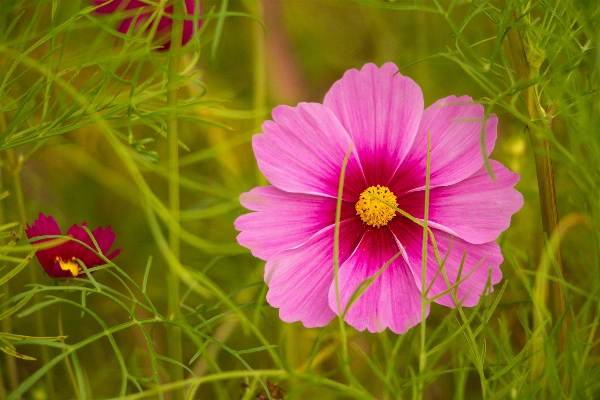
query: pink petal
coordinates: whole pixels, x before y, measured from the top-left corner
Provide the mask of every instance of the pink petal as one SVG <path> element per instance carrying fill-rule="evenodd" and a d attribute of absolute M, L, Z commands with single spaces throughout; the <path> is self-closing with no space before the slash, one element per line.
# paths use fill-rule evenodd
<path fill-rule="evenodd" d="M 110 248 L 113 245 L 116 234 L 112 231 L 110 226 L 106 228 L 99 227 L 95 229 L 92 233 L 95 239 L 98 244 L 98 247 L 100 247 L 101 253 L 105 254 Z M 95 245 L 91 247 L 98 251 Z"/>
<path fill-rule="evenodd" d="M 279 106 L 273 109 L 272 114 L 274 121 L 266 121 L 262 126 L 263 134 L 253 135 L 253 146 L 259 168 L 271 184 L 287 192 L 314 194 L 337 198 L 341 168 L 346 154 L 352 145 L 350 137 L 330 110 L 320 104 L 312 103 L 300 103 L 297 107 Z M 355 150 L 351 152 L 346 172 L 344 199 L 354 201 L 362 191 L 366 188 Z"/>
<path fill-rule="evenodd" d="M 164 13 L 162 18 L 159 21 L 157 28 L 157 32 L 160 32 L 164 30 L 169 29 L 169 31 L 172 27 L 173 22 L 171 17 L 170 17 L 173 13 L 173 6 L 169 6 L 164 9 Z"/>
<path fill-rule="evenodd" d="M 42 213 L 40 213 L 37 220 L 35 220 L 31 227 L 26 223 L 26 234 L 29 239 L 39 236 L 54 235 L 61 235 L 61 231 L 56 222 L 52 216 L 46 216 Z M 51 239 L 45 239 L 48 240 L 53 240 Z"/>
<path fill-rule="evenodd" d="M 203 20 L 194 21 L 186 19 L 183 23 L 183 29 L 182 44 L 185 44 L 189 42 L 193 36 L 201 27 L 203 23 Z M 202 2 L 195 0 L 185 0 L 186 8 L 186 14 L 193 16 L 197 16 L 201 15 L 203 11 Z M 195 6 L 198 5 L 198 7 Z"/>
<path fill-rule="evenodd" d="M 140 8 L 144 8 L 139 16 L 136 16 L 135 25 L 143 24 L 152 14 L 152 6 L 138 0 L 116 0 L 95 10 L 96 13 L 104 14 L 118 12 Z M 172 19 L 167 16 L 173 13 L 173 6 L 169 6 L 164 9 L 164 13 L 157 25 L 156 34 L 156 38 L 168 39 L 171 33 Z M 203 20 L 197 20 L 185 19 L 183 23 L 182 44 L 186 44 L 200 28 L 203 24 Z M 197 0 L 185 0 L 185 11 L 187 15 L 197 16 L 202 13 L 202 2 Z M 134 18 L 133 16 L 129 16 L 123 19 L 119 26 L 118 31 L 126 35 L 129 30 Z M 170 47 L 170 41 L 166 41 L 158 50 L 168 50 Z M 106 0 L 94 0 L 92 5 L 97 6 L 106 3 Z"/>
<path fill-rule="evenodd" d="M 184 45 L 189 42 L 195 33 L 199 30 L 202 25 L 203 21 L 201 20 L 194 21 L 186 18 L 183 22 L 182 45 Z M 196 5 L 197 0 L 185 0 L 185 11 L 187 15 L 196 16 L 200 15 L 202 12 L 202 3 L 200 2 L 198 8 Z M 157 29 L 157 33 L 165 32 L 166 34 L 170 35 L 170 31 L 172 26 L 172 19 L 164 16 L 159 22 Z M 170 6 L 164 9 L 166 14 L 173 14 L 173 7 Z M 170 47 L 170 42 L 168 40 L 160 50 L 168 50 Z"/>
<path fill-rule="evenodd" d="M 170 41 L 173 21 L 170 17 L 173 13 L 173 6 L 169 6 L 164 9 L 164 14 L 160 19 L 157 26 L 155 37 L 159 43 L 167 40 L 158 50 L 162 51 L 169 50 L 171 42 Z M 185 32 L 182 38 L 182 44 L 185 44 L 187 42 L 184 37 Z M 184 20 L 184 27 L 186 22 L 189 22 Z M 150 30 L 152 26 L 150 26 L 149 29 Z"/>
<path fill-rule="evenodd" d="M 469 96 L 456 97 L 451 96 L 439 100 L 425 110 L 411 151 L 395 176 L 392 191 L 398 195 L 404 192 L 425 187 L 425 183 L 428 137 L 428 131 L 431 137 L 430 178 L 430 187 L 450 185 L 465 179 L 472 175 L 484 165 L 484 160 L 482 155 L 481 140 L 482 127 L 484 120 L 484 109 L 482 105 L 473 103 Z M 485 151 L 487 156 L 493 150 L 496 138 L 497 122 L 497 117 L 491 114 L 486 121 L 485 140 Z"/>
<path fill-rule="evenodd" d="M 115 250 L 107 255 L 105 256 L 110 260 L 112 260 L 121 253 L 122 249 L 115 249 Z"/>
<path fill-rule="evenodd" d="M 95 265 L 98 265 L 101 260 L 99 257 L 86 247 L 79 243 L 71 240 L 65 243 L 65 248 L 61 253 L 61 258 L 66 261 L 74 257 L 79 259 L 89 268 Z M 96 249 L 89 235 L 84 228 L 75 224 L 68 229 L 67 235 L 88 245 L 93 249 Z"/>
<path fill-rule="evenodd" d="M 127 17 L 129 18 L 125 18 L 119 26 L 118 31 L 123 34 L 127 34 L 129 31 L 134 17 Z M 143 19 L 147 18 L 149 14 L 141 14 L 136 21 L 136 25 L 142 19 Z"/>
<path fill-rule="evenodd" d="M 237 238 L 239 244 L 250 249 L 253 255 L 264 260 L 268 259 L 280 251 L 299 246 L 320 230 L 335 223 L 336 203 L 335 199 L 318 196 L 285 192 L 272 186 L 258 187 L 240 196 L 240 201 L 243 206 L 255 212 L 243 215 L 236 219 L 235 228 L 241 232 Z M 342 220 L 355 216 L 354 206 L 349 207 L 347 202 L 343 209 Z"/>
<path fill-rule="evenodd" d="M 193 36 L 201 27 L 204 21 L 200 19 L 196 21 L 189 19 L 185 19 L 183 22 L 182 45 L 184 45 L 190 41 Z M 172 19 L 167 16 L 173 14 L 173 6 L 165 7 L 165 13 L 166 15 L 161 18 L 157 27 L 157 36 L 166 36 L 170 37 L 171 33 Z M 196 16 L 200 15 L 202 12 L 202 1 L 199 2 L 199 7 L 196 7 L 197 0 L 185 0 L 185 11 L 187 15 Z M 159 50 L 164 51 L 169 50 L 171 43 L 169 39 Z"/>
<path fill-rule="evenodd" d="M 333 111 L 354 142 L 369 186 L 379 184 L 388 186 L 391 178 L 411 147 L 415 137 L 423 111 L 423 95 L 418 85 L 409 78 L 399 74 L 397 66 L 392 63 L 386 63 L 379 69 L 373 64 L 367 64 L 359 71 L 354 69 L 348 70 L 340 80 L 334 83 L 324 98 L 324 105 Z"/>
<path fill-rule="evenodd" d="M 102 254 L 108 256 L 108 253 L 114 242 L 116 235 L 112 230 L 110 226 L 106 228 L 98 227 L 92 233 L 97 242 Z M 91 246 L 96 250 L 95 246 Z M 101 263 L 104 263 L 103 259 Z M 112 258 L 108 257 L 106 258 Z"/>
<path fill-rule="evenodd" d="M 30 239 L 40 236 L 53 235 L 61 236 L 60 228 L 52 216 L 46 216 L 42 213 L 40 213 L 38 219 L 34 221 L 33 226 L 26 225 L 26 236 Z M 36 255 L 43 268 L 48 268 L 54 264 L 56 256 L 59 254 L 60 248 L 66 244 L 62 244 L 51 248 L 37 251 Z M 55 239 L 43 239 L 45 240 L 32 241 L 32 244 L 36 244 Z"/>
<path fill-rule="evenodd" d="M 143 7 L 147 7 L 147 4 L 139 0 L 115 0 L 95 10 L 96 13 L 112 13 L 118 10 L 128 10 Z M 108 2 L 108 0 L 94 0 L 93 3 L 94 6 L 98 6 Z"/>
<path fill-rule="evenodd" d="M 469 178 L 452 185 L 430 189 L 429 219 L 434 227 L 440 229 L 471 243 L 478 244 L 493 241 L 510 225 L 511 216 L 523 206 L 523 196 L 512 187 L 519 181 L 519 175 L 511 172 L 500 163 L 494 160 L 490 160 L 492 170 L 497 181 L 493 183 L 484 166 Z M 424 214 L 425 194 L 424 190 L 410 193 L 398 200 L 399 207 L 416 218 L 422 219 Z"/>
<path fill-rule="evenodd" d="M 334 227 L 330 226 L 317 233 L 307 242 L 298 248 L 281 251 L 267 261 L 265 269 L 265 281 L 269 286 L 267 300 L 271 306 L 280 308 L 280 318 L 286 322 L 300 321 L 307 327 L 325 326 L 335 315 L 329 306 L 328 297 L 328 291 L 333 279 L 333 257 Z M 345 221 L 340 224 L 340 263 L 344 262 L 355 248 L 361 237 L 363 230 L 362 224 L 353 219 Z"/>
<path fill-rule="evenodd" d="M 355 302 L 346 315 L 345 321 L 358 330 L 367 329 L 372 332 L 379 332 L 388 327 L 394 332 L 399 334 L 403 333 L 421 321 L 422 315 L 421 295 L 411 274 L 410 269 L 400 254 Z M 398 245 L 389 230 L 385 228 L 367 230 L 357 249 L 347 261 L 341 267 L 339 273 L 339 286 L 342 312 L 357 289 L 363 281 L 375 275 L 378 269 L 400 252 Z M 333 310 L 337 310 L 336 290 L 334 282 L 329 289 L 329 305 Z M 428 305 L 425 315 L 429 313 Z"/>
<path fill-rule="evenodd" d="M 491 293 L 494 289 L 490 286 L 484 294 L 490 273 L 491 275 L 491 285 L 497 284 L 502 278 L 502 273 L 499 267 L 503 260 L 499 245 L 493 241 L 481 244 L 472 244 L 436 229 L 432 229 L 441 259 L 445 260 L 444 267 L 446 274 L 451 285 L 456 283 L 460 267 L 465 257 L 460 277 L 462 281 L 458 286 L 457 297 L 462 306 L 473 306 L 478 303 L 480 296 Z M 416 286 L 421 289 L 422 266 L 421 255 L 423 230 L 420 226 L 402 218 L 397 218 L 391 221 L 390 226 L 395 236 L 405 248 Z M 446 291 L 449 287 L 446 283 L 436 260 L 432 243 L 429 238 L 427 257 L 426 283 L 429 290 L 426 297 L 431 298 Z M 435 302 L 449 307 L 456 306 L 450 292 L 435 300 Z"/>

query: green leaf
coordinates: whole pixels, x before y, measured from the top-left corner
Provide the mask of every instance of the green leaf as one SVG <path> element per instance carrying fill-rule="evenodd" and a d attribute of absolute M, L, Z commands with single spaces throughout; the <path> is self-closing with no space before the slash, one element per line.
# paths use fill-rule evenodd
<path fill-rule="evenodd" d="M 13 314 L 23 307 L 35 294 L 35 290 L 20 301 L 14 306 L 8 309 L 2 313 L 0 315 L 0 320 L 2 320 L 7 317 Z"/>
<path fill-rule="evenodd" d="M 33 257 L 35 253 L 35 249 L 16 267 L 14 268 L 1 278 L 0 279 L 0 285 L 2 285 L 12 278 L 13 277 L 23 269 L 29 262 Z"/>
<path fill-rule="evenodd" d="M 12 356 L 25 360 L 29 360 L 34 361 L 38 359 L 19 353 L 12 348 L 7 346 L 2 346 L 4 347 L 0 347 L 0 350 Z"/>

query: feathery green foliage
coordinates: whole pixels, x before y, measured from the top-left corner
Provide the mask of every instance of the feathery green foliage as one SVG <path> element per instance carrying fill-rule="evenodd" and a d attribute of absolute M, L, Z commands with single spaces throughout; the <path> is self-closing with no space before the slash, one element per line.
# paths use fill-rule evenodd
<path fill-rule="evenodd" d="M 204 0 L 203 28 L 182 50 L 177 76 L 169 69 L 171 53 L 158 50 L 145 28 L 118 33 L 119 15 L 95 13 L 91 1 L 0 1 L 0 192 L 0 287 L 0 399 L 168 398 L 177 391 L 187 399 L 253 399 L 275 381 L 285 390 L 285 399 L 594 399 L 600 397 L 600 135 L 600 101 L 597 94 L 600 69 L 600 5 L 595 1 L 329 0 L 302 1 Z M 348 69 L 392 60 L 423 89 L 426 106 L 443 96 L 469 94 L 500 120 L 494 157 L 522 176 L 518 186 L 526 203 L 499 240 L 504 257 L 502 282 L 474 308 L 432 306 L 426 323 L 404 334 L 360 332 L 335 322 L 320 330 L 282 322 L 265 300 L 264 265 L 236 243 L 233 220 L 244 211 L 237 201 L 239 194 L 265 182 L 257 170 L 250 143 L 274 105 L 322 100 L 327 88 Z M 86 220 L 90 226 L 112 225 L 121 256 L 87 272 L 87 279 L 51 280 L 42 272 L 22 231 L 41 212 L 54 215 L 62 227 Z M 532 132 L 547 142 L 551 151 L 560 235 L 544 233 L 535 158 L 544 155 L 529 142 Z M 167 122 L 177 118 L 178 136 L 179 224 L 169 204 L 169 187 L 175 176 L 168 166 Z M 168 307 L 166 275 L 173 273 L 180 285 L 178 314 Z M 167 351 L 167 330 L 181 331 L 181 361 Z M 524 75 L 508 36 L 518 31 L 528 73 Z M 179 228 L 180 252 L 174 251 L 168 233 Z M 178 83 L 177 101 L 169 100 L 170 80 Z M 174 370 L 182 371 L 183 380 L 169 379 Z M 564 306 L 555 294 L 559 287 L 564 295 Z"/>

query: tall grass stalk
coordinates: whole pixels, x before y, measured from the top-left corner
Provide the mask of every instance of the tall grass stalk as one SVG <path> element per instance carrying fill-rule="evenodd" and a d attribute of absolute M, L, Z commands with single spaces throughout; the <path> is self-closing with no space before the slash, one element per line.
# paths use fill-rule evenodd
<path fill-rule="evenodd" d="M 252 31 L 253 51 L 252 69 L 253 75 L 253 97 L 252 101 L 254 110 L 262 110 L 266 107 L 267 101 L 267 97 L 266 44 L 266 35 L 265 28 L 258 24 L 254 24 Z M 263 16 L 263 6 L 260 0 L 250 0 L 252 3 L 253 13 L 251 13 L 261 20 Z M 265 185 L 268 183 L 258 168 L 256 169 L 257 183 L 260 185 Z M 257 117 L 254 123 L 256 125 L 252 128 L 259 132 L 264 118 Z"/>
<path fill-rule="evenodd" d="M 426 321 L 426 307 L 428 306 L 427 291 L 427 262 L 429 227 L 428 229 L 429 211 L 430 181 L 431 153 L 431 135 L 428 130 L 426 162 L 425 189 L 425 195 L 423 221 L 422 254 L 421 267 L 421 312 L 420 337 L 419 373 L 424 374 L 426 370 L 427 362 L 426 340 L 427 336 Z M 418 394 L 420 399 L 424 399 L 425 386 L 425 382 L 422 378 L 418 384 Z M 440 265 L 441 269 L 444 266 Z"/>
<path fill-rule="evenodd" d="M 339 244 L 342 202 L 344 188 L 345 174 L 348 161 L 353 149 L 350 147 L 347 151 L 341 169 L 338 190 L 338 194 L 336 202 L 336 211 L 333 248 L 333 263 L 334 285 L 336 293 L 336 303 L 340 336 L 339 340 L 341 344 L 342 352 L 341 358 L 342 368 L 346 376 L 351 382 L 355 381 L 349 365 L 348 340 L 344 319 L 345 311 L 342 312 L 339 281 L 339 271 L 340 265 L 339 260 L 340 256 L 339 252 L 340 242 Z"/>
<path fill-rule="evenodd" d="M 3 385 L 0 391 L 14 390 L 18 385 L 19 380 L 16 359 L 10 355 L 5 353 L 4 356 L 8 370 L 6 386 L 4 380 L 0 381 Z M 16 177 L 15 168 L 14 164 L 15 160 L 14 153 L 11 153 L 11 156 L 6 160 L 7 166 L 0 172 L 0 176 L 2 179 L 0 182 L 0 189 L 5 190 L 5 180 L 4 178 L 7 173 L 13 177 L 13 184 L 16 180 L 20 186 L 20 178 Z M 11 326 L 11 315 L 2 320 L 2 327 L 4 332 L 9 333 L 12 331 Z M 4 113 L 0 113 L 0 130 L 4 131 L 6 128 L 6 121 Z M 0 206 L 2 209 L 0 216 L 0 224 L 2 225 L 6 223 L 5 218 L 5 213 L 4 209 L 5 201 Z M 6 298 L 10 298 L 9 286 L 5 285 L 3 288 L 3 294 Z M 20 211 L 21 207 L 18 206 L 21 221 L 25 213 Z M 21 204 L 18 200 L 17 204 Z M 18 186 L 14 185 L 15 189 Z"/>
<path fill-rule="evenodd" d="M 173 11 L 174 15 L 171 36 L 171 45 L 169 53 L 169 64 L 167 82 L 167 110 L 168 184 L 168 201 L 172 219 L 169 225 L 169 245 L 174 257 L 179 259 L 180 251 L 180 201 L 179 168 L 178 105 L 178 94 L 180 78 L 180 54 L 183 30 L 184 0 L 174 1 Z M 175 382 L 183 380 L 181 329 L 176 325 L 169 325 L 167 329 L 168 335 L 168 351 L 170 358 L 175 361 L 170 364 L 171 381 Z M 169 265 L 167 277 L 169 319 L 181 322 L 180 295 L 180 284 L 178 271 Z M 175 389 L 172 394 L 174 400 L 183 400 L 183 389 Z"/>
<path fill-rule="evenodd" d="M 543 229 L 548 254 L 551 254 L 559 268 L 559 275 L 563 276 L 562 258 L 559 238 L 554 246 L 549 245 L 550 238 L 559 234 L 558 225 L 558 216 L 556 194 L 550 142 L 546 136 L 550 130 L 547 118 L 539 102 L 539 84 L 534 82 L 538 79 L 540 66 L 544 60 L 541 49 L 536 48 L 530 39 L 529 48 L 529 57 L 526 56 L 525 47 L 522 35 L 516 26 L 512 26 L 507 33 L 510 52 L 515 68 L 520 79 L 524 82 L 530 82 L 523 94 L 527 110 L 531 121 L 527 126 L 531 143 L 534 153 L 540 200 Z M 553 322 L 558 322 L 565 312 L 566 302 L 564 292 L 561 284 L 554 284 L 556 299 L 553 309 Z M 568 319 L 564 319 L 560 328 L 560 350 L 564 353 L 566 349 Z M 509 17 L 512 22 L 517 21 L 517 11 L 513 10 Z M 536 325 L 541 326 L 540 314 L 535 313 Z M 537 283 L 543 286 L 549 285 L 548 281 L 544 279 Z M 568 372 L 563 370 L 563 379 L 568 379 Z M 540 270 L 540 276 L 546 276 L 545 271 Z M 537 290 L 543 293 L 548 289 L 541 288 Z M 522 18 L 528 20 L 528 16 Z"/>
<path fill-rule="evenodd" d="M 158 11 L 125 34 L 117 30 L 124 14 L 96 14 L 90 1 L 35 0 L 23 2 L 0 1 L 0 148 L 3 164 L 2 189 L 12 192 L 1 204 L 7 211 L 0 218 L 0 348 L 7 353 L 0 362 L 0 399 L 165 398 L 255 399 L 270 381 L 285 389 L 285 399 L 477 400 L 482 399 L 596 399 L 599 393 L 600 259 L 600 165 L 598 78 L 599 5 L 568 0 L 543 2 L 428 0 L 424 2 L 367 0 L 348 2 L 329 0 L 285 2 L 277 16 L 283 29 L 266 29 L 259 21 L 267 1 L 204 0 L 203 28 L 184 49 L 158 52 L 152 39 L 165 8 L 176 2 L 172 46 L 180 45 L 181 1 L 149 1 L 146 8 Z M 503 280 L 473 308 L 461 307 L 455 286 L 432 298 L 421 281 L 422 303 L 431 307 L 427 321 L 403 334 L 358 332 L 340 318 L 323 328 L 313 329 L 280 321 L 277 311 L 265 303 L 267 288 L 256 275 L 265 265 L 236 243 L 233 220 L 248 211 L 239 206 L 238 194 L 267 181 L 257 172 L 250 141 L 268 115 L 270 72 L 281 68 L 263 39 L 273 34 L 291 50 L 306 94 L 300 101 L 321 102 L 328 88 L 350 68 L 393 61 L 422 87 L 426 106 L 447 95 L 468 95 L 499 119 L 497 143 L 491 156 L 522 176 L 517 186 L 526 204 L 512 219 L 512 226 L 497 239 L 503 253 Z M 86 270 L 84 279 L 53 280 L 42 275 L 28 239 L 17 236 L 18 221 L 32 223 L 33 211 L 54 215 L 61 226 L 83 221 L 95 226 L 112 226 L 121 255 L 104 266 Z M 436 247 L 434 210 L 422 222 L 398 208 L 398 214 L 424 229 L 423 238 L 447 283 L 445 257 Z M 559 212 L 558 230 L 548 227 L 551 214 L 537 210 L 538 194 L 545 210 L 553 199 L 547 186 L 553 184 Z M 333 276 L 340 269 L 339 240 L 345 225 L 337 203 Z M 400 252 L 357 289 L 344 314 L 393 262 Z M 61 337 L 35 337 L 38 315 L 42 315 L 46 332 Z M 556 287 L 562 287 L 567 306 L 553 307 Z M 434 301 L 451 293 L 455 309 L 438 306 Z M 38 284 L 28 276 L 25 267 L 37 273 Z M 179 156 L 176 139 L 189 154 Z M 529 137 L 520 134 L 527 125 Z M 180 344 L 171 340 L 176 331 Z M 142 11 L 128 10 L 126 17 Z"/>
<path fill-rule="evenodd" d="M 7 169 L 12 179 L 14 198 L 18 212 L 21 235 L 25 235 L 25 231 L 27 222 L 27 216 L 22 181 L 22 168 L 24 161 L 24 157 L 14 149 L 9 149 L 6 151 L 7 165 Z M 46 337 L 46 332 L 44 318 L 41 312 L 35 312 L 36 334 L 41 337 Z M 17 366 L 14 362 L 14 358 L 9 359 L 10 371 L 10 381 L 14 391 L 16 388 L 15 384 L 19 382 L 19 375 Z M 38 284 L 37 272 L 33 265 L 28 267 L 29 273 L 29 283 L 33 285 Z M 47 389 L 49 393 L 54 393 L 54 380 L 52 374 L 47 374 L 45 378 Z M 48 363 L 50 359 L 49 348 L 44 346 L 41 348 L 41 362 Z M 4 114 L 0 118 L 0 130 L 6 129 Z M 39 303 L 40 298 L 39 294 L 33 296 L 33 303 Z M 6 320 L 7 327 L 10 323 L 10 315 Z M 6 288 L 8 295 L 8 284 Z"/>

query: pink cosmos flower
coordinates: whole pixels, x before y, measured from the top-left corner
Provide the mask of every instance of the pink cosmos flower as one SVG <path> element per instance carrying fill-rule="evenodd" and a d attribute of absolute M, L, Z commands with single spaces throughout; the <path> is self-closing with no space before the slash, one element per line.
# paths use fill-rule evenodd
<path fill-rule="evenodd" d="M 264 278 L 269 287 L 266 300 L 280 311 L 280 318 L 287 322 L 300 321 L 307 327 L 325 326 L 336 314 L 342 313 L 360 284 L 391 260 L 389 265 L 351 307 L 344 318 L 355 329 L 377 332 L 388 328 L 402 334 L 422 320 L 422 228 L 368 193 L 374 194 L 418 219 L 424 216 L 428 132 L 431 139 L 429 220 L 450 284 L 455 285 L 462 262 L 462 270 L 456 295 L 463 306 L 475 306 L 488 286 L 500 282 L 502 254 L 495 240 L 509 225 L 511 216 L 523 206 L 523 197 L 513 187 L 520 177 L 496 161 L 490 160 L 496 183 L 486 172 L 481 144 L 482 132 L 486 157 L 494 149 L 498 119 L 493 114 L 485 118 L 483 105 L 475 104 L 469 96 L 443 98 L 425 109 L 422 92 L 414 81 L 399 74 L 396 65 L 388 63 L 379 68 L 369 63 L 360 70 L 349 70 L 327 93 L 323 103 L 300 103 L 297 107 L 279 106 L 272 110 L 273 121 L 265 121 L 262 133 L 253 136 L 253 147 L 259 167 L 272 186 L 258 187 L 240 196 L 241 204 L 254 212 L 240 216 L 235 222 L 239 243 L 266 262 Z M 447 286 L 438 266 L 430 239 L 427 252 L 426 295 L 437 303 L 450 307 L 456 305 Z M 341 309 L 337 306 L 333 267 L 333 256 L 336 200 L 343 160 L 351 147 L 343 188 L 339 246 L 339 289 Z"/>
<path fill-rule="evenodd" d="M 78 277 L 85 277 L 77 260 L 78 258 L 89 269 L 106 263 L 95 253 L 78 242 L 70 240 L 54 247 L 37 251 L 36 256 L 47 274 L 53 278 Z M 29 239 L 40 236 L 53 235 L 62 235 L 60 230 L 54 218 L 40 213 L 38 218 L 31 227 L 27 223 L 26 234 Z M 115 236 L 110 226 L 105 229 L 100 226 L 92 232 L 101 252 L 107 258 L 111 260 L 119 254 L 121 249 L 116 250 L 109 254 L 108 253 L 114 242 Z M 90 236 L 82 227 L 86 225 L 85 221 L 81 226 L 75 224 L 70 227 L 66 235 L 83 242 L 93 249 L 97 249 Z M 31 243 L 37 244 L 54 239 L 42 239 Z"/>
<path fill-rule="evenodd" d="M 98 6 L 107 3 L 94 11 L 98 13 L 111 13 L 142 8 L 143 10 L 134 22 L 135 16 L 131 16 L 124 19 L 119 26 L 118 31 L 126 35 L 132 24 L 137 25 L 143 23 L 152 16 L 152 13 L 156 11 L 155 7 L 150 5 L 146 2 L 139 0 L 114 0 L 108 4 L 109 0 L 93 0 L 93 5 Z M 190 41 L 193 36 L 201 27 L 203 22 L 202 20 L 195 21 L 189 20 L 184 20 L 183 25 L 182 46 Z M 173 20 L 168 17 L 164 16 L 159 20 L 155 36 L 164 38 L 170 35 Z M 199 16 L 202 12 L 201 0 L 185 0 L 186 14 L 194 16 Z M 170 47 L 170 41 L 167 41 L 159 50 L 168 50 Z M 173 14 L 173 6 L 169 6 L 164 9 L 166 14 Z"/>

